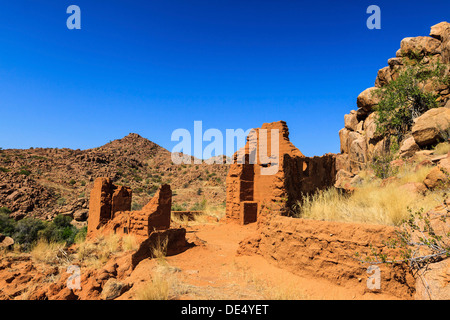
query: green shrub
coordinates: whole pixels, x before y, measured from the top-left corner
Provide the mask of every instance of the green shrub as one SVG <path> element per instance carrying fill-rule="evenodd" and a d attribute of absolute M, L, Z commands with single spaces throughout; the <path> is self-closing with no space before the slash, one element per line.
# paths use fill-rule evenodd
<path fill-rule="evenodd" d="M 64 206 L 66 203 L 66 199 L 63 197 L 61 197 L 56 200 L 58 201 L 56 201 L 59 206 Z"/>
<path fill-rule="evenodd" d="M 172 203 L 172 207 L 171 210 L 174 211 L 185 211 L 186 209 L 186 205 L 184 204 L 180 204 L 182 205 L 178 204 L 174 203 L 173 205 Z"/>
<path fill-rule="evenodd" d="M 30 171 L 25 169 L 22 169 L 18 171 L 18 174 L 23 175 L 29 176 L 31 173 Z"/>
<path fill-rule="evenodd" d="M 6 168 L 2 167 L 0 167 L 0 172 L 9 172 L 10 170 Z"/>
<path fill-rule="evenodd" d="M 46 224 L 44 228 L 38 232 L 38 238 L 43 238 L 50 242 L 65 242 L 68 246 L 75 242 L 75 237 L 78 231 L 75 227 L 71 225 L 72 218 L 68 216 L 57 215 L 52 222 Z"/>
<path fill-rule="evenodd" d="M 44 221 L 38 219 L 32 218 L 25 218 L 17 222 L 12 238 L 18 243 L 22 245 L 25 250 L 29 250 L 35 241 L 36 242 L 38 239 L 39 231 L 43 230 L 46 226 Z"/>
<path fill-rule="evenodd" d="M 405 134 L 410 131 L 413 124 L 413 120 L 428 110 L 432 108 L 438 107 L 437 96 L 424 90 L 422 85 L 426 81 L 433 78 L 439 82 L 443 82 L 444 67 L 439 63 L 431 65 L 425 65 L 417 62 L 415 65 L 406 65 L 402 72 L 398 75 L 397 79 L 391 81 L 386 85 L 373 93 L 381 99 L 376 109 L 377 115 L 377 132 L 384 135 L 397 137 L 397 141 L 401 141 Z"/>
<path fill-rule="evenodd" d="M 3 211 L 1 210 L 5 208 L 3 207 L 1 208 L 0 209 L 0 233 L 7 236 L 12 236 L 14 232 L 16 227 L 16 223 L 14 219 L 9 218 L 9 213 L 5 211 L 6 212 L 1 212 Z"/>
<path fill-rule="evenodd" d="M 76 180 L 72 179 L 69 181 L 70 186 L 71 185 L 72 185 L 76 184 Z"/>

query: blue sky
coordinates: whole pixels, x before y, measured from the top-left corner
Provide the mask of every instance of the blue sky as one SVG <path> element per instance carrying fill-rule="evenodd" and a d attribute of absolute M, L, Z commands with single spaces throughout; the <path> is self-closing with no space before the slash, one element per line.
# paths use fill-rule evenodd
<path fill-rule="evenodd" d="M 373 1 L 357 0 L 347 1 L 249 0 L 232 1 L 200 0 L 179 1 L 165 0 L 133 1 L 57 0 L 34 1 L 17 0 L 2 3 L 0 15 L 0 148 L 54 147 L 80 149 L 96 147 L 134 132 L 170 150 L 177 142 L 171 142 L 171 134 L 177 127 L 193 131 L 194 121 L 203 120 L 203 129 L 216 128 L 220 130 L 259 127 L 265 122 L 285 120 L 289 126 L 291 141 L 307 156 L 339 151 L 338 131 L 342 128 L 344 115 L 356 107 L 356 97 L 361 91 L 373 85 L 378 70 L 387 65 L 387 59 L 394 56 L 404 36 L 427 36 L 431 26 L 442 21 L 449 21 L 450 1 L 444 0 L 414 1 Z M 66 8 L 73 3 L 81 8 L 81 30 L 68 30 Z M 368 30 L 366 8 L 373 3 L 381 8 L 381 30 Z"/>

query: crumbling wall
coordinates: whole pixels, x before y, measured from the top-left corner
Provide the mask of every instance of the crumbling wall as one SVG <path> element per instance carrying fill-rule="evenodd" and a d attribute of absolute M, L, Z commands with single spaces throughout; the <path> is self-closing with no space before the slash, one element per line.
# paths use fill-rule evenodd
<path fill-rule="evenodd" d="M 132 192 L 130 188 L 121 186 L 117 186 L 113 184 L 110 178 L 106 178 L 100 177 L 95 180 L 93 188 L 90 195 L 88 226 L 88 233 L 93 233 L 111 220 L 116 212 L 121 211 L 131 210 L 131 204 Z"/>
<path fill-rule="evenodd" d="M 114 185 L 109 178 L 97 178 L 94 183 L 90 199 L 88 225 L 88 236 L 94 235 L 98 232 L 113 232 L 119 234 L 132 234 L 141 239 L 146 239 L 154 230 L 162 230 L 170 228 L 172 192 L 169 185 L 161 185 L 149 203 L 140 210 L 136 211 L 131 211 L 131 189 L 127 187 L 119 186 Z"/>
<path fill-rule="evenodd" d="M 289 140 L 289 131 L 285 121 L 279 121 L 271 123 L 265 123 L 261 128 L 253 129 L 255 133 L 248 136 L 246 146 L 234 155 L 234 163 L 230 167 L 226 181 L 227 188 L 226 211 L 227 220 L 244 224 L 256 221 L 258 216 L 267 210 L 261 211 L 263 207 L 269 208 L 270 212 L 283 215 L 289 215 L 292 207 L 297 201 L 301 201 L 302 195 L 316 191 L 333 185 L 335 181 L 335 160 L 334 155 L 328 155 L 310 158 L 304 156 Z M 260 148 L 256 149 L 256 161 L 251 164 L 252 142 L 259 147 L 260 129 L 267 129 L 267 150 L 266 155 L 270 156 L 272 152 L 271 148 L 272 144 L 271 135 L 272 130 L 278 130 L 279 134 L 278 144 L 279 148 L 278 171 L 273 174 L 265 174 L 263 170 L 275 164 L 261 162 L 259 154 Z M 240 164 L 236 161 L 242 152 L 245 154 L 245 163 Z"/>

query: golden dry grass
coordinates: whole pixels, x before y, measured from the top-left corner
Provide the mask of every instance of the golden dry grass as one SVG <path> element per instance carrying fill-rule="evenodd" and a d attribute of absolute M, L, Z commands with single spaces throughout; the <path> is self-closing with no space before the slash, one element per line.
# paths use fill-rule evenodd
<path fill-rule="evenodd" d="M 77 252 L 78 258 L 85 266 L 99 267 L 105 264 L 112 255 L 121 251 L 121 239 L 118 235 L 114 234 L 108 234 L 99 236 L 96 241 L 85 241 L 79 244 Z"/>
<path fill-rule="evenodd" d="M 50 264 L 54 264 L 59 262 L 58 255 L 65 247 L 65 243 L 49 242 L 44 239 L 40 239 L 32 248 L 30 254 L 36 261 L 45 263 Z"/>
<path fill-rule="evenodd" d="M 149 282 L 137 289 L 134 296 L 136 300 L 168 300 L 169 296 L 170 285 L 168 281 L 160 275 L 156 274 Z"/>
<path fill-rule="evenodd" d="M 450 143 L 448 142 L 443 142 L 438 144 L 437 144 L 435 148 L 434 153 L 436 155 L 443 155 L 448 153 L 449 151 L 450 153 Z"/>
<path fill-rule="evenodd" d="M 437 191 L 434 192 L 428 191 L 423 194 L 410 190 L 403 186 L 407 183 L 422 182 L 430 171 L 431 167 L 424 166 L 416 169 L 414 165 L 405 165 L 400 167 L 395 179 L 383 186 L 381 180 L 373 178 L 370 174 L 362 172 L 360 176 L 364 177 L 362 185 L 357 188 L 352 194 L 346 195 L 341 193 L 335 188 L 331 188 L 319 192 L 313 195 L 305 196 L 303 203 L 298 205 L 297 216 L 304 218 L 320 220 L 353 222 L 394 225 L 399 225 L 409 214 L 408 209 L 416 211 L 422 208 L 426 211 L 430 210 L 443 201 L 444 193 Z"/>

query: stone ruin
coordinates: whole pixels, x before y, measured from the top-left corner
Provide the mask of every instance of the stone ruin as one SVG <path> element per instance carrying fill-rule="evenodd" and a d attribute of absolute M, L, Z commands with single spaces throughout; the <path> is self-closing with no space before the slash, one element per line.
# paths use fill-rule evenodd
<path fill-rule="evenodd" d="M 289 131 L 285 121 L 276 122 L 263 124 L 261 128 L 253 129 L 254 134 L 249 134 L 246 146 L 234 154 L 234 161 L 230 166 L 226 182 L 227 187 L 226 206 L 226 220 L 245 224 L 255 222 L 265 209 L 281 215 L 291 215 L 291 210 L 298 201 L 302 201 L 303 196 L 334 185 L 336 173 L 335 166 L 335 157 L 332 153 L 319 157 L 306 157 L 289 141 Z M 261 129 L 265 129 L 268 150 L 266 155 L 271 156 L 272 136 L 272 130 L 278 130 L 279 144 L 278 171 L 274 174 L 262 174 L 262 169 L 275 164 L 273 163 L 262 163 L 256 150 L 256 161 L 249 161 L 253 151 L 249 145 L 259 145 Z M 237 163 L 238 157 L 244 155 L 245 160 L 242 164 Z"/>
<path fill-rule="evenodd" d="M 90 198 L 88 225 L 88 236 L 94 235 L 100 232 L 113 232 L 119 234 L 132 234 L 141 240 L 146 240 L 154 230 L 165 230 L 170 228 L 171 212 L 172 192 L 170 186 L 166 184 L 160 186 L 155 195 L 148 204 L 138 211 L 131 211 L 132 192 L 130 187 L 118 186 L 112 183 L 111 179 L 107 178 L 97 178 L 94 183 Z"/>

